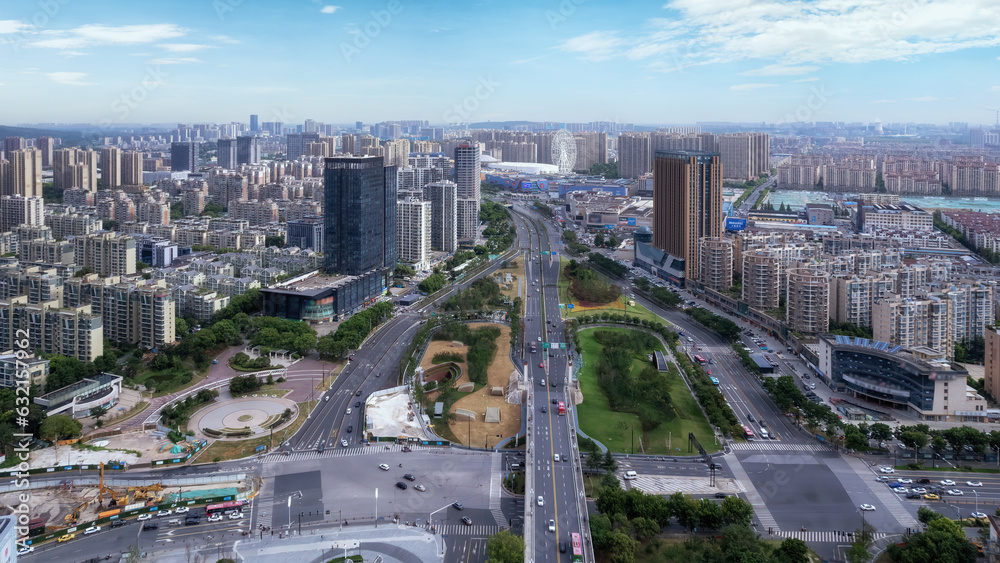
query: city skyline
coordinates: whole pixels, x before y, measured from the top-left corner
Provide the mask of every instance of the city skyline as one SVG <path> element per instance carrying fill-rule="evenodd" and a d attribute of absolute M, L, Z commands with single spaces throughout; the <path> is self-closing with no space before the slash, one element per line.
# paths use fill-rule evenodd
<path fill-rule="evenodd" d="M 151 123 L 201 121 L 242 121 L 257 113 L 262 121 L 347 123 L 420 118 L 435 124 L 515 120 L 604 121 L 650 124 L 707 121 L 843 121 L 993 124 L 1000 87 L 987 71 L 998 62 L 1000 37 L 992 28 L 1000 9 L 985 0 L 892 5 L 866 1 L 731 1 L 706 4 L 685 0 L 654 4 L 569 0 L 548 4 L 482 2 L 470 5 L 439 1 L 413 6 L 399 0 L 373 5 L 315 2 L 262 6 L 235 0 L 142 5 L 82 2 L 17 6 L 0 18 L 0 49 L 6 51 L 0 74 L 11 123 Z M 946 81 L 928 81 L 927 76 L 963 76 L 960 91 Z"/>

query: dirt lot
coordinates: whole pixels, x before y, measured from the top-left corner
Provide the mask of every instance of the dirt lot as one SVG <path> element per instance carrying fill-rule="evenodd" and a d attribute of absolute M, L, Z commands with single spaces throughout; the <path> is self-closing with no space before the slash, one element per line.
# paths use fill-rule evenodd
<path fill-rule="evenodd" d="M 514 366 L 510 360 L 509 331 L 508 327 L 500 325 L 477 324 L 472 326 L 477 328 L 483 326 L 499 326 L 501 333 L 497 340 L 497 352 L 495 358 L 488 371 L 489 385 L 456 401 L 452 409 L 461 408 L 477 413 L 477 420 L 471 423 L 471 433 L 469 423 L 465 421 L 452 421 L 449 425 L 452 431 L 463 443 L 477 447 L 493 447 L 500 439 L 515 435 L 520 428 L 521 405 L 507 403 L 503 396 L 490 395 L 489 386 L 499 386 L 506 389 L 511 374 L 514 370 Z M 498 407 L 501 412 L 501 423 L 488 423 L 483 422 L 487 407 Z M 467 376 L 463 375 L 463 379 L 467 380 Z"/>
<path fill-rule="evenodd" d="M 441 352 L 462 355 L 463 361 L 455 363 L 462 368 L 462 377 L 458 380 L 457 385 L 469 381 L 467 364 L 464 360 L 468 347 L 460 342 L 440 341 L 431 341 L 419 366 L 425 370 L 434 365 L 433 356 Z"/>

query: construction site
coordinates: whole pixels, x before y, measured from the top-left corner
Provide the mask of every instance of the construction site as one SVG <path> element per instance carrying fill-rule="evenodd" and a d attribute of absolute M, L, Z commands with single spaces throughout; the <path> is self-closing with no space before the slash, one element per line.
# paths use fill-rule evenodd
<path fill-rule="evenodd" d="M 19 496 L 30 491 L 31 519 L 29 535 L 33 536 L 151 506 L 228 496 L 236 497 L 252 491 L 252 483 L 242 474 L 232 476 L 153 479 L 130 478 L 127 473 L 105 471 L 102 463 L 97 475 L 90 474 L 82 476 L 68 472 L 62 480 L 51 479 L 38 483 L 39 487 L 15 488 L 11 483 L 0 488 L 0 513 L 9 513 L 21 503 Z"/>

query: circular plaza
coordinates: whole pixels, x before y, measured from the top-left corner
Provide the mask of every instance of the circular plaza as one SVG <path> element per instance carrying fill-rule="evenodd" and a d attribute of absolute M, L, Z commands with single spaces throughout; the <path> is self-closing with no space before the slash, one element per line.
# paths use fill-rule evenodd
<path fill-rule="evenodd" d="M 188 427 L 195 427 L 203 434 L 210 437 L 221 437 L 244 438 L 255 435 L 270 432 L 272 425 L 275 430 L 296 418 L 297 406 L 293 401 L 275 397 L 260 396 L 235 399 L 212 405 L 196 413 Z M 287 408 L 291 410 L 291 416 L 281 419 Z M 229 436 L 236 433 L 239 436 Z"/>

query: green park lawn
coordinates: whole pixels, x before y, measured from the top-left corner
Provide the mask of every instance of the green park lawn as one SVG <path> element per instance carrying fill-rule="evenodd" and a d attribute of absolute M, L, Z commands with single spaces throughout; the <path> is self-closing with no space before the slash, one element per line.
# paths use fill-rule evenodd
<path fill-rule="evenodd" d="M 710 426 L 700 410 L 695 398 L 689 391 L 675 367 L 671 365 L 671 370 L 662 376 L 670 379 L 670 395 L 677 417 L 663 423 L 653 431 L 643 434 L 638 416 L 633 414 L 613 411 L 598 384 L 596 373 L 596 359 L 601 353 L 602 347 L 593 337 L 594 329 L 586 329 L 579 332 L 581 351 L 583 355 L 583 365 L 579 372 L 579 378 L 584 400 L 577 408 L 582 432 L 616 452 L 632 453 L 632 429 L 635 429 L 635 453 L 687 455 L 687 435 L 692 431 L 706 450 L 712 452 L 721 449 L 716 443 Z M 633 361 L 633 372 L 643 369 L 649 362 L 644 356 L 637 356 Z M 600 329 L 625 332 L 630 329 Z M 640 439 L 646 447 L 644 451 L 640 449 Z"/>
<path fill-rule="evenodd" d="M 669 323 L 646 308 L 638 304 L 628 305 L 627 298 L 623 296 L 618 300 L 600 307 L 593 307 L 585 308 L 580 306 L 580 301 L 571 296 L 569 289 L 570 281 L 563 273 L 563 269 L 570 260 L 561 258 L 558 286 L 559 300 L 562 305 L 574 304 L 573 309 L 565 308 L 561 309 L 561 315 L 564 319 L 596 314 L 602 312 L 624 314 L 646 320 L 653 321 L 668 325 Z M 600 276 L 605 277 L 599 272 Z"/>

